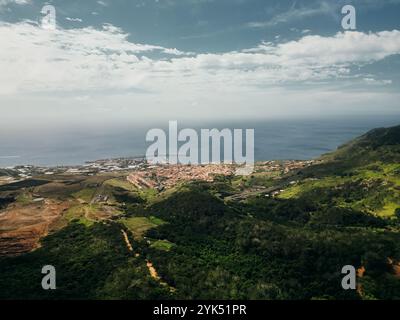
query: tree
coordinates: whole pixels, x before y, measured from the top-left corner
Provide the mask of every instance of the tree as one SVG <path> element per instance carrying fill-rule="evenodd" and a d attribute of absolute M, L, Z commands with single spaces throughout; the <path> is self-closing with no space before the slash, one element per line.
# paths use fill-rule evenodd
<path fill-rule="evenodd" d="M 397 208 L 395 211 L 395 215 L 399 220 L 400 218 L 400 208 Z"/>

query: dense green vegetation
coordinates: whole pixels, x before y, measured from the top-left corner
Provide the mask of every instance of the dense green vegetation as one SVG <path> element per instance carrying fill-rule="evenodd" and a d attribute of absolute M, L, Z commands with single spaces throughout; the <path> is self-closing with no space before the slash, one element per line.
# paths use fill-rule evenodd
<path fill-rule="evenodd" d="M 177 288 L 177 293 L 180 297 L 216 299 L 221 298 L 244 299 L 248 298 L 267 299 L 360 298 L 357 293 L 342 290 L 340 284 L 341 279 L 340 270 L 343 265 L 352 264 L 358 268 L 369 263 L 372 258 L 387 266 L 387 257 L 400 258 L 399 234 L 381 228 L 386 222 L 378 218 L 360 216 L 356 213 L 348 212 L 325 212 L 330 218 L 320 217 L 312 215 L 313 220 L 303 218 L 309 210 L 316 210 L 311 204 L 296 202 L 283 202 L 271 199 L 263 202 L 256 201 L 238 206 L 234 210 L 220 203 L 218 211 L 208 210 L 207 206 L 202 205 L 206 200 L 202 190 L 197 190 L 195 186 L 190 194 L 176 194 L 173 199 L 149 208 L 150 212 L 163 207 L 175 212 L 187 212 L 187 218 L 193 223 L 187 224 L 177 216 L 172 218 L 162 215 L 169 223 L 148 232 L 150 237 L 167 239 L 177 244 L 173 250 L 165 254 L 149 251 L 152 261 L 159 266 L 159 272 L 166 281 Z M 393 291 L 375 291 L 369 297 L 380 298 L 396 297 L 400 283 L 390 275 L 389 265 L 384 273 L 375 275 L 372 267 L 365 277 L 376 286 L 390 285 Z M 195 201 L 193 197 L 195 193 L 200 193 L 195 212 L 190 212 L 185 208 Z M 217 199 L 210 195 L 206 203 L 217 203 Z M 353 227 L 356 225 L 364 225 L 365 227 Z"/>
<path fill-rule="evenodd" d="M 180 186 L 157 195 L 152 191 L 137 191 L 124 182 L 112 180 L 107 183 L 109 190 L 124 212 L 124 216 L 113 221 L 83 224 L 72 219 L 68 226 L 44 238 L 40 249 L 21 257 L 0 259 L 0 299 L 20 298 L 39 299 L 45 298 L 112 299 L 387 299 L 400 299 L 400 232 L 400 127 L 375 130 L 323 157 L 325 161 L 320 164 L 280 177 L 259 173 L 247 178 L 232 178 L 220 177 L 215 183 L 195 182 Z M 45 291 L 40 288 L 42 265 L 53 264 L 57 270 L 57 291 Z M 357 277 L 358 289 L 344 291 L 341 286 L 343 265 L 350 265 L 365 271 Z M 276 197 L 267 197 L 265 193 L 250 193 L 245 199 L 237 200 L 231 195 L 244 193 L 247 188 L 259 185 L 270 187 L 276 185 L 285 190 Z M 159 279 L 152 277 L 148 267 L 149 260 L 156 269 Z M 127 234 L 132 250 L 128 249 L 121 230 Z M 87 196 L 87 190 L 79 195 Z"/>
<path fill-rule="evenodd" d="M 76 223 L 72 223 L 67 227 L 43 240 L 43 247 L 29 254 L 14 258 L 0 260 L 0 283 L 1 287 L 0 294 L 0 299 L 78 299 L 113 298 L 131 298 L 136 299 L 168 297 L 168 292 L 149 276 L 142 261 L 130 256 L 124 243 L 121 239 L 120 225 L 113 223 L 104 224 L 98 223 L 89 227 Z M 49 264 L 55 266 L 57 273 L 57 291 L 46 291 L 41 288 L 41 280 L 43 276 L 41 272 L 42 267 Z"/>

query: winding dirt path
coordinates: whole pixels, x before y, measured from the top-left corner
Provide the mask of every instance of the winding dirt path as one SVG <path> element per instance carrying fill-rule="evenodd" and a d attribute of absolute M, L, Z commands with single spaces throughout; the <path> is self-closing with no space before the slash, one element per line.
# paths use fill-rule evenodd
<path fill-rule="evenodd" d="M 125 230 L 121 229 L 122 235 L 123 233 L 124 240 L 128 249 L 128 250 L 132 252 L 133 250 L 133 248 L 129 240 L 127 233 L 126 234 Z"/>
<path fill-rule="evenodd" d="M 158 281 L 162 280 L 161 279 L 158 274 L 152 263 L 150 261 L 146 260 L 146 264 L 152 278 Z"/>
<path fill-rule="evenodd" d="M 149 260 L 146 260 L 146 265 L 149 271 L 151 277 L 162 285 L 168 288 L 172 292 L 176 291 L 177 290 L 169 285 L 169 284 L 162 280 L 157 271 L 153 265 Z M 129 240 L 128 235 L 125 230 L 121 229 L 122 234 L 128 250 L 133 253 L 133 248 L 131 243 Z M 138 257 L 140 253 L 136 253 L 134 257 Z"/>

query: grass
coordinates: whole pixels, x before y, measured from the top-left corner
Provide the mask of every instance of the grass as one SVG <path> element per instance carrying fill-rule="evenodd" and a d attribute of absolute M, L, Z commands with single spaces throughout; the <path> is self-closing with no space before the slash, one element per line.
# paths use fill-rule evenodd
<path fill-rule="evenodd" d="M 385 164 L 378 162 L 359 168 L 356 170 L 351 172 L 352 176 L 346 177 L 329 176 L 318 180 L 305 180 L 300 184 L 286 188 L 285 191 L 280 194 L 279 197 L 284 199 L 288 199 L 300 196 L 302 192 L 306 192 L 314 188 L 332 187 L 343 183 L 358 179 L 369 180 L 367 179 L 372 179 L 376 180 L 381 179 L 390 183 L 396 186 L 400 186 L 400 177 L 398 173 L 400 170 L 400 164 Z"/>
<path fill-rule="evenodd" d="M 156 200 L 157 200 L 157 196 L 159 195 L 158 191 L 154 189 L 142 189 L 138 191 L 140 192 L 139 193 L 140 197 L 148 202 L 152 202 Z"/>
<path fill-rule="evenodd" d="M 149 219 L 151 222 L 157 226 L 161 225 L 165 223 L 162 219 L 152 216 L 150 216 Z"/>
<path fill-rule="evenodd" d="M 170 251 L 175 245 L 174 243 L 170 242 L 167 240 L 157 240 L 152 243 L 151 243 L 150 247 L 156 249 L 164 251 Z"/>
<path fill-rule="evenodd" d="M 130 230 L 136 238 L 142 238 L 147 231 L 160 225 L 166 223 L 162 220 L 154 217 L 133 217 L 129 218 L 124 218 L 119 221 Z"/>
<path fill-rule="evenodd" d="M 244 177 L 241 181 L 241 183 L 247 187 L 260 186 L 269 186 L 273 185 L 273 181 L 275 181 L 271 178 L 279 176 L 279 172 L 264 172 L 262 173 L 253 173 L 252 175 Z"/>
<path fill-rule="evenodd" d="M 94 195 L 95 191 L 95 189 L 91 188 L 85 188 L 77 192 L 72 195 L 77 199 L 81 199 L 85 201 L 86 202 L 90 202 L 92 199 Z"/>
<path fill-rule="evenodd" d="M 389 217 L 394 216 L 396 208 L 400 208 L 400 203 L 396 203 L 390 202 L 392 203 L 387 203 L 382 209 L 376 212 L 377 215 L 381 217 Z"/>
<path fill-rule="evenodd" d="M 68 210 L 64 216 L 64 220 L 65 219 L 69 222 L 76 220 L 80 223 L 86 226 L 90 226 L 93 225 L 94 221 L 87 219 L 85 215 L 86 213 L 85 208 L 89 209 L 90 206 L 77 205 L 77 206 L 72 207 Z"/>
<path fill-rule="evenodd" d="M 130 183 L 126 180 L 118 179 L 119 178 L 115 178 L 108 180 L 103 184 L 106 186 L 110 186 L 116 188 L 121 188 L 125 190 L 130 192 L 134 192 L 139 195 L 139 197 L 149 202 L 150 202 L 156 199 L 159 193 L 154 189 L 150 188 L 138 189 L 137 187 Z"/>
<path fill-rule="evenodd" d="M 27 205 L 31 203 L 33 199 L 31 194 L 24 192 L 20 194 L 19 194 L 16 199 L 17 202 L 23 205 Z"/>
<path fill-rule="evenodd" d="M 400 168 L 400 164 L 385 164 L 378 162 L 376 162 L 365 167 L 359 168 L 356 172 L 359 178 L 363 178 L 367 179 L 369 178 L 382 179 L 387 180 L 391 182 L 395 185 L 400 186 L 400 174 L 399 176 Z"/>
<path fill-rule="evenodd" d="M 394 214 L 396 209 L 400 207 L 400 193 L 398 188 L 400 185 L 400 175 L 399 177 L 400 168 L 400 164 L 387 164 L 379 162 L 375 162 L 366 166 L 360 167 L 353 171 L 349 172 L 349 176 L 342 177 L 330 176 L 317 180 L 305 180 L 300 184 L 286 188 L 278 197 L 284 199 L 288 199 L 300 197 L 303 194 L 315 188 L 331 188 L 346 183 L 357 180 L 370 181 L 380 181 L 387 184 L 386 188 L 389 193 L 389 190 L 392 194 L 385 197 L 382 207 L 378 208 L 374 204 L 374 194 L 369 197 L 357 201 L 347 202 L 344 197 L 336 199 L 337 204 L 341 206 L 363 211 L 382 217 L 392 217 Z M 376 196 L 379 196 L 379 192 L 377 189 Z"/>
<path fill-rule="evenodd" d="M 68 223 L 74 220 L 76 220 L 80 223 L 86 226 L 90 226 L 99 221 L 103 221 L 115 216 L 121 215 L 123 213 L 118 210 L 112 207 L 108 206 L 105 207 L 101 205 L 97 204 L 91 204 L 89 205 L 77 205 L 70 208 L 63 217 Z"/>
<path fill-rule="evenodd" d="M 306 180 L 299 184 L 292 186 L 288 187 L 281 193 L 280 193 L 278 197 L 283 199 L 287 199 L 299 197 L 301 193 L 309 191 L 315 188 L 323 188 L 332 187 L 342 183 L 346 181 L 346 178 L 338 177 L 327 177 L 317 180 Z"/>
<path fill-rule="evenodd" d="M 126 190 L 131 192 L 136 191 L 137 191 L 137 188 L 126 180 L 122 180 L 117 178 L 113 178 L 104 182 L 104 185 L 108 185 L 112 187 L 125 189 Z"/>
<path fill-rule="evenodd" d="M 297 186 L 293 186 L 286 189 L 281 193 L 280 193 L 278 197 L 282 199 L 288 199 L 295 198 L 299 195 L 300 195 L 302 191 L 304 191 L 303 187 L 299 185 L 295 185 Z"/>

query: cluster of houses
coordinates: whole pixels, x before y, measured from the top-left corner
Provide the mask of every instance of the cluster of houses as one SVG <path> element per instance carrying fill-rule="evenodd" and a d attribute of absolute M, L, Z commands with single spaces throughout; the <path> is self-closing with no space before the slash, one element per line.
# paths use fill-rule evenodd
<path fill-rule="evenodd" d="M 177 164 L 175 165 L 152 165 L 135 171 L 128 175 L 127 180 L 139 188 L 154 188 L 159 190 L 166 189 L 173 187 L 179 183 L 186 181 L 191 181 L 195 180 L 212 182 L 217 175 L 229 176 L 234 173 L 234 165 L 217 164 L 197 165 L 183 165 Z"/>

